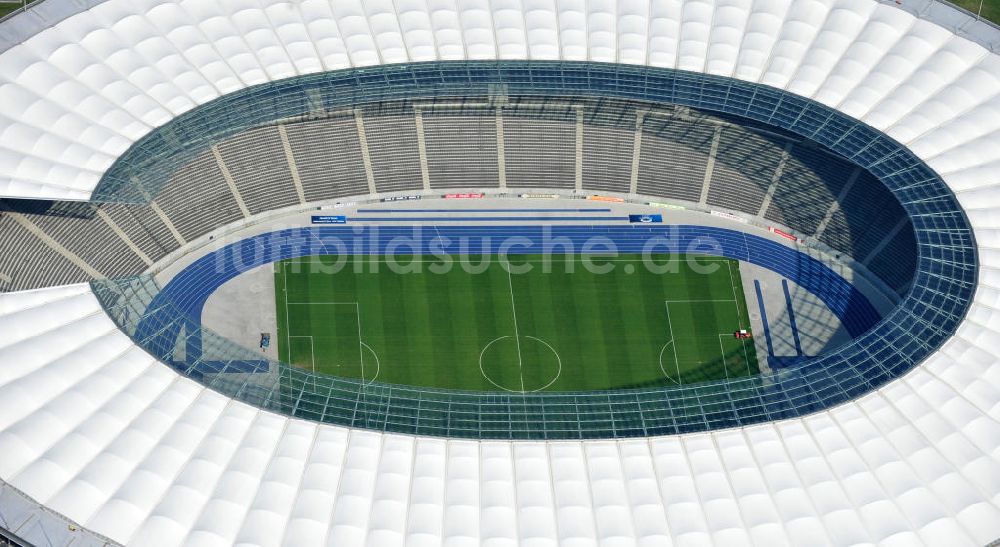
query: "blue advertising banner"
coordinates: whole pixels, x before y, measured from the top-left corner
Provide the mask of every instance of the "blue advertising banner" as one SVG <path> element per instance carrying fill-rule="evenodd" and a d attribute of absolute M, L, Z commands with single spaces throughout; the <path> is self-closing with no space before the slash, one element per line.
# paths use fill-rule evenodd
<path fill-rule="evenodd" d="M 346 224 L 347 220 L 345 215 L 314 215 L 310 218 L 312 219 L 312 224 Z"/>
<path fill-rule="evenodd" d="M 629 215 L 629 223 L 663 223 L 662 215 L 658 214 L 642 215 L 636 215 L 632 214 L 634 215 Z"/>

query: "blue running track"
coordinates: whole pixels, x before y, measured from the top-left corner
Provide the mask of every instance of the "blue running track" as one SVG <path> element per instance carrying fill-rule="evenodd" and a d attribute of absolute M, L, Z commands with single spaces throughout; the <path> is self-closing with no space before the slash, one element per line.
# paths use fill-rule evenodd
<path fill-rule="evenodd" d="M 598 222 L 603 221 L 629 221 L 629 216 L 489 216 L 467 217 L 449 216 L 427 217 L 395 217 L 391 216 L 385 217 L 350 217 L 350 221 L 379 222 L 503 222 L 548 221 Z"/>
<path fill-rule="evenodd" d="M 170 363 L 182 328 L 188 333 L 199 332 L 202 310 L 209 296 L 222 284 L 255 267 L 285 259 L 315 255 L 358 254 L 385 254 L 387 245 L 393 243 L 396 254 L 431 254 L 450 253 L 479 254 L 496 253 L 506 244 L 508 254 L 556 254 L 579 253 L 597 241 L 613 245 L 619 253 L 640 253 L 646 250 L 657 253 L 682 253 L 724 257 L 748 262 L 775 272 L 817 296 L 839 319 L 852 336 L 857 337 L 875 325 L 880 319 L 878 312 L 854 286 L 816 259 L 778 243 L 760 237 L 722 228 L 680 225 L 530 226 L 357 226 L 300 227 L 262 234 L 239 241 L 200 258 L 181 271 L 154 297 L 134 335 L 149 352 Z M 184 360 L 192 362 L 202 355 L 200 336 L 189 336 Z M 266 369 L 266 363 L 247 362 L 243 373 Z M 599 244 L 594 252 L 601 252 L 607 248 Z M 400 248 L 400 241 L 408 242 Z"/>
<path fill-rule="evenodd" d="M 799 333 L 797 327 L 796 316 L 792 304 L 792 300 L 789 289 L 787 279 L 782 279 L 782 284 L 791 330 L 795 348 L 798 356 L 803 356 L 804 354 L 801 345 Z"/>
<path fill-rule="evenodd" d="M 754 279 L 754 284 L 756 296 L 760 313 L 769 358 L 774 356 L 773 345 L 766 311 L 761 286 L 759 280 Z"/>
<path fill-rule="evenodd" d="M 586 213 L 611 212 L 611 208 L 541 208 L 537 209 L 521 208 L 499 208 L 477 209 L 410 209 L 402 208 L 400 209 L 358 209 L 356 213 L 379 213 L 386 214 L 409 213 Z"/>

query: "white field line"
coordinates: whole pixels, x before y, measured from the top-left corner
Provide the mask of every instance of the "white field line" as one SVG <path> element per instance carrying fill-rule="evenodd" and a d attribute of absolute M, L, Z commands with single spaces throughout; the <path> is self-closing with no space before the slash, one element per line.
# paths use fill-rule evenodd
<path fill-rule="evenodd" d="M 360 311 L 360 307 L 358 301 L 332 302 L 289 302 L 287 299 L 287 275 L 284 279 L 286 290 L 286 325 L 290 325 L 289 305 L 350 305 L 355 306 L 356 312 L 356 319 L 358 327 L 359 343 L 359 353 L 362 383 L 365 379 L 364 361 L 363 357 L 364 351 L 364 344 L 362 338 Z M 312 346 L 312 336 L 306 335 L 290 335 L 290 328 L 286 330 L 289 341 L 289 361 L 291 361 L 291 349 L 290 338 L 309 338 Z M 315 373 L 315 352 L 313 348 L 313 370 Z"/>
<path fill-rule="evenodd" d="M 380 370 L 380 362 L 379 358 L 377 354 L 372 347 L 362 341 L 362 345 L 370 351 L 375 358 L 376 368 L 376 372 L 373 376 L 367 383 L 368 384 L 373 383 L 379 374 Z"/>
<path fill-rule="evenodd" d="M 590 261 L 601 262 L 641 263 L 645 261 L 640 258 L 604 258 L 588 255 L 561 255 L 547 255 L 555 258 L 541 258 L 516 262 L 532 263 L 557 262 L 575 262 L 582 261 L 582 256 L 587 256 Z M 335 256 L 349 256 L 353 260 L 370 261 L 372 256 L 382 257 L 391 256 L 395 257 L 414 256 L 423 256 L 421 255 L 387 255 L 354 254 L 350 255 L 331 255 Z M 283 261 L 291 264 L 308 264 L 317 262 L 311 257 L 287 259 Z M 699 256 L 697 260 L 705 262 L 719 262 L 728 261 L 728 258 Z M 428 259 L 414 259 L 404 261 L 410 263 L 438 263 L 442 261 L 438 258 Z M 469 256 L 468 254 L 455 253 L 448 256 L 452 257 Z M 489 254 L 494 257 L 496 254 L 483 253 L 475 255 Z M 297 272 L 301 274 L 310 272 Z M 564 258 L 570 256 L 574 258 Z"/>
<path fill-rule="evenodd" d="M 735 289 L 735 281 L 732 272 L 732 262 L 727 262 L 727 269 L 729 274 L 730 284 L 732 291 L 734 301 L 737 301 L 737 309 L 738 307 L 738 301 Z"/>
<path fill-rule="evenodd" d="M 285 301 L 285 329 L 288 348 L 288 358 L 290 362 L 292 361 L 291 356 L 291 346 L 290 339 L 291 341 L 290 329 L 291 321 L 290 321 L 287 285 L 287 274 L 282 267 L 283 285 L 284 283 L 283 294 Z"/>
<path fill-rule="evenodd" d="M 519 373 L 521 388 L 521 392 L 525 393 L 524 386 L 522 368 L 523 366 L 521 353 L 517 320 L 516 313 L 516 309 L 512 284 L 511 274 L 508 268 L 508 279 L 511 298 L 513 320 L 514 324 L 516 346 L 517 346 L 518 357 Z"/>
<path fill-rule="evenodd" d="M 668 324 L 670 335 L 670 340 L 675 361 L 675 368 L 677 372 L 677 383 L 682 385 L 681 373 L 679 369 L 679 359 L 677 353 L 677 344 L 672 327 L 671 315 L 669 309 L 670 301 L 665 301 L 665 306 L 667 314 Z"/>
<path fill-rule="evenodd" d="M 314 340 L 313 336 L 309 336 L 310 346 L 311 357 L 311 361 L 312 369 L 314 373 L 316 372 L 315 359 L 315 355 Z"/>
<path fill-rule="evenodd" d="M 327 255 L 331 254 L 322 239 L 315 235 L 311 229 L 308 232 L 310 238 L 314 239 L 315 241 L 319 243 L 322 248 Z"/>
<path fill-rule="evenodd" d="M 721 352 L 723 369 L 727 380 L 729 380 L 728 369 L 726 365 L 726 356 L 723 341 L 723 337 L 726 334 L 719 334 L 720 352 Z"/>
<path fill-rule="evenodd" d="M 672 299 L 670 300 L 665 300 L 665 302 L 672 303 L 697 302 L 735 302 L 731 299 Z"/>
<path fill-rule="evenodd" d="M 729 271 L 730 284 L 732 291 L 733 297 L 733 301 L 735 302 L 737 314 L 737 320 L 741 329 L 743 327 L 740 315 L 740 306 L 739 301 L 736 294 L 735 285 L 735 280 L 733 276 L 732 269 L 732 262 L 728 262 L 727 267 L 728 273 Z"/>
<path fill-rule="evenodd" d="M 742 328 L 742 323 L 740 315 L 740 305 L 736 294 L 735 285 L 735 279 L 732 272 L 732 263 L 730 260 L 728 266 L 730 277 L 730 282 L 733 293 L 733 298 L 736 304 L 737 312 L 737 318 L 741 328 Z M 746 339 L 740 339 L 745 359 L 745 364 L 748 375 L 752 374 L 749 368 L 749 358 L 746 346 Z M 749 308 L 748 311 L 748 321 L 749 319 Z M 750 328 L 748 324 L 746 328 Z"/>
<path fill-rule="evenodd" d="M 555 349 L 547 342 L 539 338 L 532 336 L 526 336 L 526 338 L 533 339 L 547 347 L 556 356 L 558 369 L 556 376 L 547 384 L 539 388 L 532 390 L 532 392 L 538 392 L 547 388 L 557 381 L 561 376 L 562 366 L 561 357 Z"/>
<path fill-rule="evenodd" d="M 670 330 L 670 340 L 668 344 L 672 343 L 676 369 L 678 374 L 678 382 L 680 382 L 679 360 L 677 354 L 677 341 L 674 336 L 669 308 L 669 303 L 715 302 L 734 302 L 738 315 L 740 309 L 738 300 L 736 296 L 734 281 L 732 276 L 731 263 L 729 263 L 729 269 L 730 283 L 734 298 L 732 299 L 683 299 L 665 300 L 668 321 L 668 325 Z M 725 366 L 725 351 L 721 337 L 729 335 L 728 333 L 723 333 L 719 335 L 720 349 L 723 360 L 723 364 L 727 379 L 729 379 L 728 370 Z M 746 351 L 745 340 L 741 340 L 743 346 L 745 358 L 745 363 L 749 373 L 749 359 Z"/>
<path fill-rule="evenodd" d="M 678 376 L 680 382 L 679 361 L 669 308 L 669 303 L 718 302 L 733 302 L 739 318 L 740 307 L 735 288 L 735 282 L 732 272 L 732 263 L 728 258 L 720 257 L 698 256 L 699 260 L 726 262 L 730 281 L 730 285 L 733 295 L 733 299 L 677 299 L 665 300 L 670 336 L 669 344 L 671 344 Z M 287 298 L 287 273 L 283 273 L 286 297 L 286 325 L 289 323 L 288 305 L 355 305 L 357 310 L 357 318 L 359 333 L 359 340 L 362 376 L 364 382 L 363 343 L 361 339 L 361 331 L 360 308 L 358 302 L 289 302 Z M 516 308 L 510 271 L 508 271 L 508 282 L 511 296 L 512 312 L 518 356 L 520 381 L 523 393 L 523 358 L 521 353 L 519 331 L 516 314 Z M 568 262 L 582 260 L 580 255 L 548 255 L 546 258 L 522 261 L 525 263 Z M 315 257 L 309 257 L 290 259 L 283 262 L 305 264 L 315 262 Z M 603 262 L 642 263 L 644 259 L 625 259 L 605 258 Z M 438 263 L 440 259 L 412 259 L 407 262 L 424 263 Z M 749 358 L 744 339 L 741 343 L 744 351 L 745 361 L 749 372 Z M 370 260 L 372 255 L 351 255 L 352 259 Z M 721 338 L 727 334 L 720 334 L 720 343 L 724 360 L 725 356 Z"/>
<path fill-rule="evenodd" d="M 504 339 L 509 338 L 509 335 L 505 335 L 492 340 L 483 347 L 480 352 L 478 362 L 481 374 L 482 377 L 499 389 L 514 393 L 518 392 L 516 390 L 512 390 L 499 384 L 490 378 L 486 373 L 483 367 L 483 356 L 492 344 Z"/>
<path fill-rule="evenodd" d="M 665 378 L 666 378 L 674 382 L 675 384 L 680 385 L 680 379 L 674 379 L 670 377 L 663 366 L 662 361 L 662 357 L 663 353 L 666 349 L 666 347 L 674 344 L 674 340 L 670 340 L 661 348 L 658 360 L 659 367 Z"/>
<path fill-rule="evenodd" d="M 355 305 L 358 303 L 355 301 L 333 302 L 313 302 L 290 302 L 287 304 L 294 305 Z"/>
<path fill-rule="evenodd" d="M 364 353 L 364 345 L 362 339 L 360 311 L 359 303 L 356 300 L 354 303 L 356 311 L 356 315 L 358 328 L 359 344 L 359 351 L 361 374 L 362 386 L 365 386 L 365 378 L 364 361 L 363 357 Z"/>

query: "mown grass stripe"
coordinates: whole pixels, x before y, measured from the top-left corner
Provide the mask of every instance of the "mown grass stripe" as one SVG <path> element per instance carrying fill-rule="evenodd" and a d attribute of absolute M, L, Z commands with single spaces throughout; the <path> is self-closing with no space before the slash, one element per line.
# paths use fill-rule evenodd
<path fill-rule="evenodd" d="M 287 361 L 286 333 L 314 335 L 348 320 L 328 316 L 330 312 L 314 311 L 285 317 L 285 301 L 358 302 L 363 341 L 380 355 L 380 381 L 458 389 L 497 390 L 479 371 L 478 357 L 490 340 L 514 335 L 511 287 L 518 316 L 522 355 L 532 365 L 518 372 L 516 341 L 500 342 L 490 352 L 492 379 L 509 388 L 518 388 L 523 375 L 527 387 L 547 384 L 552 353 L 542 344 L 525 338 L 531 335 L 552 345 L 563 361 L 562 376 L 549 390 L 586 390 L 666 384 L 658 362 L 661 347 L 670 337 L 666 319 L 668 299 L 684 381 L 705 380 L 757 370 L 753 350 L 746 352 L 752 363 L 735 355 L 743 349 L 737 341 L 718 337 L 748 322 L 746 306 L 732 301 L 734 292 L 743 299 L 737 263 L 733 262 L 731 279 L 728 262 L 715 258 L 711 262 L 723 267 L 707 275 L 690 268 L 682 255 L 678 272 L 654 273 L 645 270 L 640 255 L 624 255 L 614 259 L 612 273 L 599 275 L 586 271 L 579 256 L 571 259 L 574 273 L 566 273 L 566 256 L 552 262 L 553 271 L 542 270 L 543 256 L 511 257 L 514 263 L 532 262 L 532 272 L 509 276 L 495 258 L 483 273 L 469 274 L 457 262 L 447 274 L 430 273 L 431 260 L 420 263 L 421 273 L 397 274 L 388 269 L 385 257 L 315 257 L 276 265 L 275 276 L 279 356 Z M 322 372 L 345 375 L 353 374 L 336 368 L 337 359 L 331 355 L 317 355 L 317 368 Z M 330 347 L 351 337 L 326 334 Z M 667 351 L 664 364 L 669 371 L 674 367 L 673 351 Z M 375 359 L 365 349 L 366 372 Z M 340 271 L 332 272 L 330 265 L 342 261 Z M 723 361 L 719 343 L 731 357 Z M 474 266 L 485 258 L 468 257 Z M 633 274 L 625 273 L 625 265 L 633 265 Z"/>

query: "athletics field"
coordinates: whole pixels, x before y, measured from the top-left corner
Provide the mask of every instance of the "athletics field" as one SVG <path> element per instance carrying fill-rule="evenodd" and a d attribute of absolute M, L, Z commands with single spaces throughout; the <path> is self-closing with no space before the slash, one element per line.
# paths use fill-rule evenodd
<path fill-rule="evenodd" d="M 646 257 L 625 254 L 612 257 L 573 255 L 463 255 L 449 264 L 433 256 L 310 256 L 275 263 L 277 338 L 280 359 L 302 368 L 326 374 L 378 382 L 477 391 L 588 391 L 689 383 L 758 374 L 753 342 L 734 338 L 733 331 L 750 326 L 737 262 L 729 259 L 672 255 Z"/>

